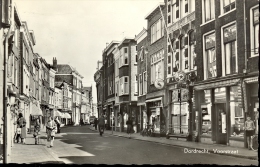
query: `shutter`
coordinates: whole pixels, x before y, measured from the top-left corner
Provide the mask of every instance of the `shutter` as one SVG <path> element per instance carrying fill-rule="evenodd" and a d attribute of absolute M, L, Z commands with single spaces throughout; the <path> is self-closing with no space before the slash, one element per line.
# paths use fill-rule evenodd
<path fill-rule="evenodd" d="M 175 44 L 175 49 L 179 49 L 179 41 L 176 41 Z"/>
<path fill-rule="evenodd" d="M 184 39 L 184 45 L 188 45 L 188 37 L 187 35 Z"/>

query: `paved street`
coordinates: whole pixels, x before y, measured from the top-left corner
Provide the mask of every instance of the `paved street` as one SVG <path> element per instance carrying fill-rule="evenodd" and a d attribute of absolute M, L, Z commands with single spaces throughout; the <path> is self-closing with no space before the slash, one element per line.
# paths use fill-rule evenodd
<path fill-rule="evenodd" d="M 170 146 L 152 142 L 149 142 L 131 139 L 106 134 L 102 137 L 95 131 L 90 130 L 88 126 L 62 127 L 62 133 L 57 135 L 53 148 L 48 148 L 46 145 L 46 139 L 42 140 L 42 145 L 35 146 L 33 145 L 23 145 L 23 147 L 30 147 L 30 149 L 34 149 L 36 147 L 44 147 L 48 155 L 41 154 L 46 158 L 41 160 L 43 163 L 58 163 L 62 162 L 70 164 L 70 163 L 79 164 L 208 164 L 231 165 L 258 165 L 258 161 L 247 159 L 209 153 L 199 154 L 192 154 L 184 153 L 184 148 L 182 147 Z M 34 163 L 38 161 L 30 161 Z M 47 156 L 51 158 L 48 160 Z"/>

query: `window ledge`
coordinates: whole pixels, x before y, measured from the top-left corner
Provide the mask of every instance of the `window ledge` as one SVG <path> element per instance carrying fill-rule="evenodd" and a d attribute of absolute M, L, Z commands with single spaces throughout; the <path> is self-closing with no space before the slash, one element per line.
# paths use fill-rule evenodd
<path fill-rule="evenodd" d="M 213 20 L 210 20 L 201 24 L 200 27 L 201 27 L 214 21 L 215 21 L 215 19 L 211 19 Z"/>
<path fill-rule="evenodd" d="M 250 56 L 249 59 L 251 58 L 258 57 L 259 57 L 259 54 L 254 54 Z"/>
<path fill-rule="evenodd" d="M 236 10 L 236 8 L 235 8 L 231 10 L 218 16 L 218 18 L 220 18 Z"/>

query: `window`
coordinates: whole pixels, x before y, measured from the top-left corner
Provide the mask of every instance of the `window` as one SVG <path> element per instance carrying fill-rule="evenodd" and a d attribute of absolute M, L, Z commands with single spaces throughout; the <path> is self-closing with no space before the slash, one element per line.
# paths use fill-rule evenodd
<path fill-rule="evenodd" d="M 229 12 L 230 11 L 236 7 L 235 0 L 222 0 L 223 6 L 223 13 Z"/>
<path fill-rule="evenodd" d="M 215 19 L 215 0 L 203 0 L 203 5 L 202 3 L 203 7 L 202 6 L 203 11 L 202 13 L 203 15 L 203 21 L 206 22 L 210 20 Z"/>
<path fill-rule="evenodd" d="M 124 95 L 129 93 L 129 85 L 128 78 L 130 77 L 127 76 L 123 76 L 125 77 L 121 77 L 120 80 L 120 95 Z"/>
<path fill-rule="evenodd" d="M 222 57 L 223 66 L 222 67 L 223 75 L 228 74 L 233 74 L 238 72 L 237 60 L 236 47 L 236 24 L 233 24 L 233 25 L 226 27 L 223 30 L 223 37 L 224 47 L 223 52 L 224 50 L 224 54 L 221 54 L 225 57 Z"/>
<path fill-rule="evenodd" d="M 164 77 L 164 61 L 163 63 L 164 55 L 164 51 L 163 49 L 161 50 L 156 53 L 152 55 L 151 56 L 151 83 L 153 84 L 155 81 L 156 80 L 160 78 L 161 79 L 165 78 Z"/>
<path fill-rule="evenodd" d="M 204 39 L 205 43 L 204 62 L 204 78 L 207 79 L 209 78 L 216 77 L 216 62 L 215 45 L 215 33 L 210 33 L 212 34 L 206 35 Z"/>
<path fill-rule="evenodd" d="M 256 6 L 258 7 L 252 9 L 250 14 L 252 19 L 251 22 L 251 56 L 259 56 L 259 6 Z"/>
<path fill-rule="evenodd" d="M 19 28 L 18 30 L 16 26 L 14 37 L 15 42 L 15 46 L 18 47 L 18 41 L 19 37 L 18 39 Z"/>
<path fill-rule="evenodd" d="M 163 26 L 164 27 L 162 18 L 160 19 L 155 23 L 151 26 L 151 43 L 153 43 L 158 40 L 162 37 L 164 36 L 164 30 Z"/>
<path fill-rule="evenodd" d="M 142 74 L 139 74 L 139 96 L 142 95 L 143 95 L 143 89 L 142 78 Z"/>
<path fill-rule="evenodd" d="M 188 60 L 189 58 L 188 62 L 189 66 L 189 70 L 195 70 L 197 69 L 196 64 L 196 60 L 195 45 L 195 34 L 193 30 L 191 33 L 190 31 L 189 38 L 189 56 Z"/>
<path fill-rule="evenodd" d="M 120 60 L 119 65 L 120 67 L 124 65 L 128 65 L 128 49 L 129 48 L 125 47 L 121 49 L 120 54 Z"/>
<path fill-rule="evenodd" d="M 146 94 L 147 92 L 147 77 L 146 72 L 147 71 L 143 72 L 143 94 Z"/>
<path fill-rule="evenodd" d="M 138 75 L 135 75 L 135 94 L 138 94 Z"/>

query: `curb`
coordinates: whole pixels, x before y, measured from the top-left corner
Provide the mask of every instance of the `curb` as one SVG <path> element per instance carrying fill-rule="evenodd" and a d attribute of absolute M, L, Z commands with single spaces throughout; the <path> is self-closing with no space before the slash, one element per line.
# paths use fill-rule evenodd
<path fill-rule="evenodd" d="M 220 153 L 216 153 L 212 150 L 208 150 L 209 153 L 213 153 L 218 155 L 222 155 L 234 157 L 247 159 L 254 160 L 258 160 L 258 156 L 249 156 L 234 154 Z M 169 146 L 179 147 L 183 148 L 187 148 L 188 147 L 178 145 L 165 143 L 154 141 L 150 141 L 148 140 L 135 138 L 131 137 L 131 139 L 142 141 L 150 142 L 154 143 L 161 144 Z M 129 138 L 128 137 L 121 135 L 111 134 L 107 134 L 111 136 L 116 136 L 125 138 Z M 205 150 L 203 149 L 198 148 L 194 147 L 191 147 L 189 146 L 188 148 L 199 150 Z M 98 130 L 94 130 L 90 128 L 89 129 L 93 131 L 97 131 Z"/>

